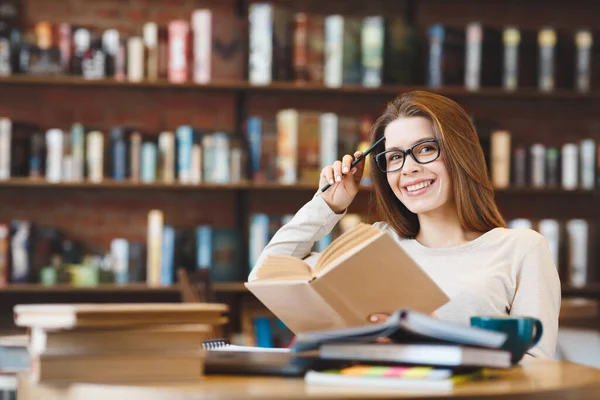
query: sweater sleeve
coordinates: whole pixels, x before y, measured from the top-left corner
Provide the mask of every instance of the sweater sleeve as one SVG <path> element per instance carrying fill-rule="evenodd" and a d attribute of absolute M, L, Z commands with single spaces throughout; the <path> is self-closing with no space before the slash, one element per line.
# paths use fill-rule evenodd
<path fill-rule="evenodd" d="M 256 274 L 268 254 L 281 255 L 288 255 L 303 259 L 313 268 L 319 256 L 319 253 L 310 252 L 315 242 L 320 240 L 330 233 L 335 226 L 346 213 L 337 214 L 332 210 L 321 196 L 316 195 L 295 214 L 291 221 L 284 225 L 278 230 L 265 248 L 261 253 L 248 278 L 248 282 L 256 279 Z"/>
<path fill-rule="evenodd" d="M 561 286 L 557 270 L 545 239 L 540 236 L 534 245 L 525 253 L 516 276 L 516 289 L 509 315 L 535 317 L 541 321 L 543 326 L 543 333 L 541 339 L 537 345 L 528 351 L 527 356 L 538 358 L 554 358 L 558 331 L 558 322 L 561 299 Z"/>

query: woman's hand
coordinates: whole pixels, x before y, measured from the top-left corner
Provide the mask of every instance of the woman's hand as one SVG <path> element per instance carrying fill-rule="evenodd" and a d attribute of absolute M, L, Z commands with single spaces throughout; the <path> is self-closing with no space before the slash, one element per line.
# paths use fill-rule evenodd
<path fill-rule="evenodd" d="M 352 202 L 359 189 L 359 185 L 364 169 L 364 165 L 366 159 L 360 162 L 351 170 L 351 164 L 354 159 L 361 156 L 362 152 L 358 151 L 354 153 L 354 158 L 348 154 L 343 157 L 341 161 L 337 160 L 330 166 L 324 167 L 321 172 L 319 186 L 322 187 L 328 183 L 332 186 L 320 195 L 333 211 L 338 214 L 344 212 Z"/>

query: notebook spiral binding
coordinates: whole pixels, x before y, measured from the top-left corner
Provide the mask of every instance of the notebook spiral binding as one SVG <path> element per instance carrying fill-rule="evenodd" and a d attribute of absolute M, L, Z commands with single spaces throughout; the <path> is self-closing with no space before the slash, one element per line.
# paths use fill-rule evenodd
<path fill-rule="evenodd" d="M 231 344 L 229 340 L 224 338 L 218 338 L 216 339 L 211 339 L 203 341 L 202 346 L 202 350 L 207 350 L 219 348 L 227 346 Z"/>

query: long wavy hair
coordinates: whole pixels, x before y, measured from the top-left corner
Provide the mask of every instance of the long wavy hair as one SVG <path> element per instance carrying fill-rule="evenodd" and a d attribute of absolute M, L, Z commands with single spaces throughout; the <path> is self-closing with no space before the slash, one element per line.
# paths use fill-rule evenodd
<path fill-rule="evenodd" d="M 494 200 L 494 191 L 489 178 L 484 154 L 475 129 L 468 115 L 463 108 L 451 99 L 437 94 L 424 91 L 413 91 L 402 94 L 389 103 L 385 111 L 374 123 L 370 132 L 371 144 L 383 136 L 386 128 L 390 123 L 400 118 L 415 117 L 423 117 L 431 121 L 435 136 L 439 142 L 453 187 L 454 200 L 461 225 L 466 231 L 485 232 L 497 227 L 506 227 L 506 223 L 500 213 Z M 385 144 L 381 143 L 371 154 L 369 158 L 375 190 L 375 199 L 378 215 L 402 237 L 415 238 L 420 228 L 417 215 L 408 210 L 395 195 L 388 183 L 386 175 L 375 164 L 375 155 L 385 150 Z"/>

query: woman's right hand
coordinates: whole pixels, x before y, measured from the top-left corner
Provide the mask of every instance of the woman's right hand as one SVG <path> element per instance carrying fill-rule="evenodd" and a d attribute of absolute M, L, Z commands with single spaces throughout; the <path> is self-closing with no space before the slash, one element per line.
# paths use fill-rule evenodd
<path fill-rule="evenodd" d="M 320 177 L 319 187 L 323 187 L 330 182 L 331 187 L 321 194 L 321 196 L 333 211 L 339 214 L 345 211 L 352 202 L 359 189 L 359 184 L 364 171 L 365 159 L 360 162 L 350 171 L 352 161 L 362 155 L 362 152 L 358 151 L 354 153 L 354 158 L 350 155 L 346 155 L 340 160 L 335 161 L 333 165 L 324 167 L 321 172 Z"/>

